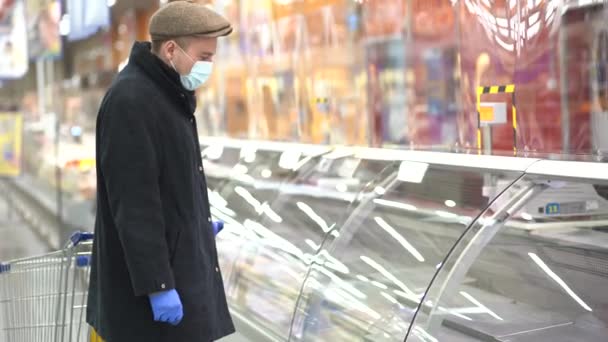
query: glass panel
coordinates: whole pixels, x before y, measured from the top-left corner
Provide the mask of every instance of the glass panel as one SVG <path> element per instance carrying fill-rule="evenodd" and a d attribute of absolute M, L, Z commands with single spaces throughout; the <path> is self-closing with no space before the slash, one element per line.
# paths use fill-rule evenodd
<path fill-rule="evenodd" d="M 328 232 L 335 226 L 339 226 L 349 213 L 351 204 L 364 185 L 377 177 L 390 162 L 364 161 L 349 157 L 337 158 L 317 158 L 309 163 L 313 167 L 301 173 L 297 179 L 282 186 L 277 201 L 269 205 L 260 206 L 258 217 L 250 215 L 242 221 L 243 234 L 247 234 L 247 242 L 237 251 L 239 255 L 232 279 L 229 293 L 231 308 L 234 313 L 247 318 L 250 324 L 268 332 L 277 339 L 287 339 L 297 298 L 309 266 Z M 257 190 L 241 188 L 235 191 L 234 201 L 239 200 L 242 206 L 252 206 L 255 200 L 261 202 Z"/>
<path fill-rule="evenodd" d="M 486 172 L 458 167 L 446 167 L 414 162 L 393 162 L 355 201 L 356 208 L 347 221 L 331 233 L 318 255 L 305 284 L 296 313 L 292 339 L 298 341 L 403 341 L 413 315 L 420 299 L 445 256 L 467 227 L 499 193 L 520 175 L 515 172 Z M 331 203 L 324 206 L 330 209 Z"/>
<path fill-rule="evenodd" d="M 230 136 L 339 144 L 408 145 L 461 151 L 479 147 L 488 153 L 560 153 L 577 159 L 576 154 L 596 155 L 601 159 L 608 151 L 608 140 L 602 133 L 608 125 L 607 38 L 608 7 L 605 0 L 368 0 L 364 1 L 324 0 L 307 1 L 244 0 L 240 1 L 213 1 L 234 23 L 238 30 L 221 44 L 216 75 L 210 87 L 200 91 L 203 116 L 203 131 L 217 135 L 221 130 Z"/>
<path fill-rule="evenodd" d="M 199 91 L 200 102 L 210 105 L 201 107 L 201 132 L 217 135 L 223 132 L 233 137 L 245 137 L 277 140 L 363 144 L 367 141 L 367 115 L 360 115 L 366 111 L 365 92 L 365 70 L 362 62 L 364 50 L 359 44 L 361 36 L 361 5 L 356 2 L 341 0 L 299 1 L 253 0 L 229 1 L 212 1 L 215 7 L 223 12 L 235 26 L 235 32 L 225 40 L 220 41 L 216 72 L 208 87 Z"/>
<path fill-rule="evenodd" d="M 247 239 L 239 222 L 244 222 L 246 218 L 258 218 L 260 207 L 253 208 L 247 203 L 242 203 L 237 197 L 247 191 L 244 187 L 250 188 L 256 180 L 262 180 L 261 173 L 267 174 L 258 170 L 262 169 L 271 172 L 277 168 L 276 164 L 281 152 L 257 151 L 251 151 L 250 155 L 246 153 L 236 165 L 223 175 L 223 185 L 214 189 L 210 187 L 208 191 L 212 214 L 214 218 L 225 222 L 225 228 L 216 238 L 217 243 L 219 262 L 222 269 L 226 290 L 231 286 L 233 265 L 238 256 L 242 245 Z M 257 195 L 264 198 L 264 204 L 275 199 L 280 183 L 275 182 L 269 189 Z M 277 178 L 277 171 L 272 175 Z M 239 191 L 235 192 L 238 187 Z"/>
<path fill-rule="evenodd" d="M 443 268 L 430 289 L 423 308 L 419 313 L 408 341 L 571 341 L 605 341 L 608 334 L 607 318 L 608 296 L 604 290 L 608 285 L 608 238 L 605 233 L 608 216 L 608 181 L 588 182 L 527 176 L 523 179 L 480 219 L 462 241 Z"/>
<path fill-rule="evenodd" d="M 239 162 L 230 168 L 225 168 L 221 176 L 224 180 L 223 187 L 209 191 L 210 199 L 215 215 L 222 217 L 228 222 L 243 222 L 247 219 L 258 220 L 263 216 L 276 220 L 282 220 L 268 207 L 278 195 L 280 187 L 286 182 L 292 181 L 302 174 L 308 174 L 318 161 L 318 154 L 322 154 L 324 150 L 314 149 L 308 151 L 304 145 L 290 145 L 283 151 L 278 147 L 274 150 L 258 150 L 247 146 L 239 149 Z"/>
<path fill-rule="evenodd" d="M 227 181 L 233 167 L 239 162 L 240 156 L 240 148 L 236 147 L 227 147 L 222 144 L 213 143 L 207 146 L 201 146 L 201 150 L 207 183 L 208 188 L 212 190 L 220 189 L 223 184 Z"/>
<path fill-rule="evenodd" d="M 239 162 L 230 169 L 226 168 L 223 175 L 223 185 L 219 188 L 208 190 L 211 207 L 211 212 L 214 218 L 225 222 L 225 228 L 217 238 L 219 261 L 223 271 L 226 288 L 229 289 L 240 275 L 232 273 L 234 264 L 241 254 L 241 247 L 247 240 L 259 238 L 248 227 L 242 225 L 248 222 L 259 222 L 264 216 L 276 220 L 281 220 L 277 213 L 272 210 L 269 205 L 275 200 L 283 183 L 295 178 L 298 174 L 308 172 L 317 162 L 310 153 L 317 153 L 318 148 L 311 151 L 306 150 L 306 146 L 294 145 L 286 147 L 288 150 L 282 151 L 276 146 L 276 150 L 258 150 L 248 147 L 241 148 L 239 152 Z"/>

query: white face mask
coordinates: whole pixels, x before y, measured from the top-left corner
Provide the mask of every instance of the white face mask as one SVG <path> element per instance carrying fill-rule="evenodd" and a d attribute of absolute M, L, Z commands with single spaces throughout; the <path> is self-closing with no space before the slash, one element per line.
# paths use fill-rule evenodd
<path fill-rule="evenodd" d="M 194 64 L 190 73 L 186 76 L 180 75 L 180 79 L 183 86 L 186 90 L 194 91 L 207 82 L 211 75 L 213 67 L 213 63 L 205 61 L 196 61 L 189 55 L 178 45 L 179 48 Z M 170 61 L 173 68 L 177 71 L 173 61 Z"/>

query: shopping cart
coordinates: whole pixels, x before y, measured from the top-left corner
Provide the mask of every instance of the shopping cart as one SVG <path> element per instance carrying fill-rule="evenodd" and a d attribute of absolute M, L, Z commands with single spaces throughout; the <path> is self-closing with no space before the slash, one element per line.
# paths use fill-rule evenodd
<path fill-rule="evenodd" d="M 73 342 L 88 341 L 90 332 L 85 320 L 93 234 L 78 232 L 73 235 L 64 249 L 41 256 L 21 259 L 0 264 L 0 342 Z"/>

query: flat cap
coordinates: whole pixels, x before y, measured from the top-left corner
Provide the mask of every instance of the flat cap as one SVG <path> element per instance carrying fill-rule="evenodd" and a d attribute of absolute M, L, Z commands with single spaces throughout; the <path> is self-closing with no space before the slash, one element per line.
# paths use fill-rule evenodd
<path fill-rule="evenodd" d="M 161 40 L 187 36 L 196 36 L 213 38 L 229 35 L 232 31 L 232 27 L 228 20 L 205 5 L 190 1 L 184 0 L 171 2 L 157 10 L 151 19 L 149 29 L 152 40 Z"/>

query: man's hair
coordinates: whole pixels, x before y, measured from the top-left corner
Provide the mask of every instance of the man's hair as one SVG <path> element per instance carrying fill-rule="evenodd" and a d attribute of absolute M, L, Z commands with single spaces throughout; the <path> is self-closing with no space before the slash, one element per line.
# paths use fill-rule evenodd
<path fill-rule="evenodd" d="M 176 42 L 182 49 L 186 49 L 189 45 L 192 37 L 185 36 L 183 37 L 178 37 L 159 40 L 153 40 L 152 43 L 151 49 L 153 53 L 158 54 L 160 51 L 163 44 L 167 42 L 172 40 Z"/>

